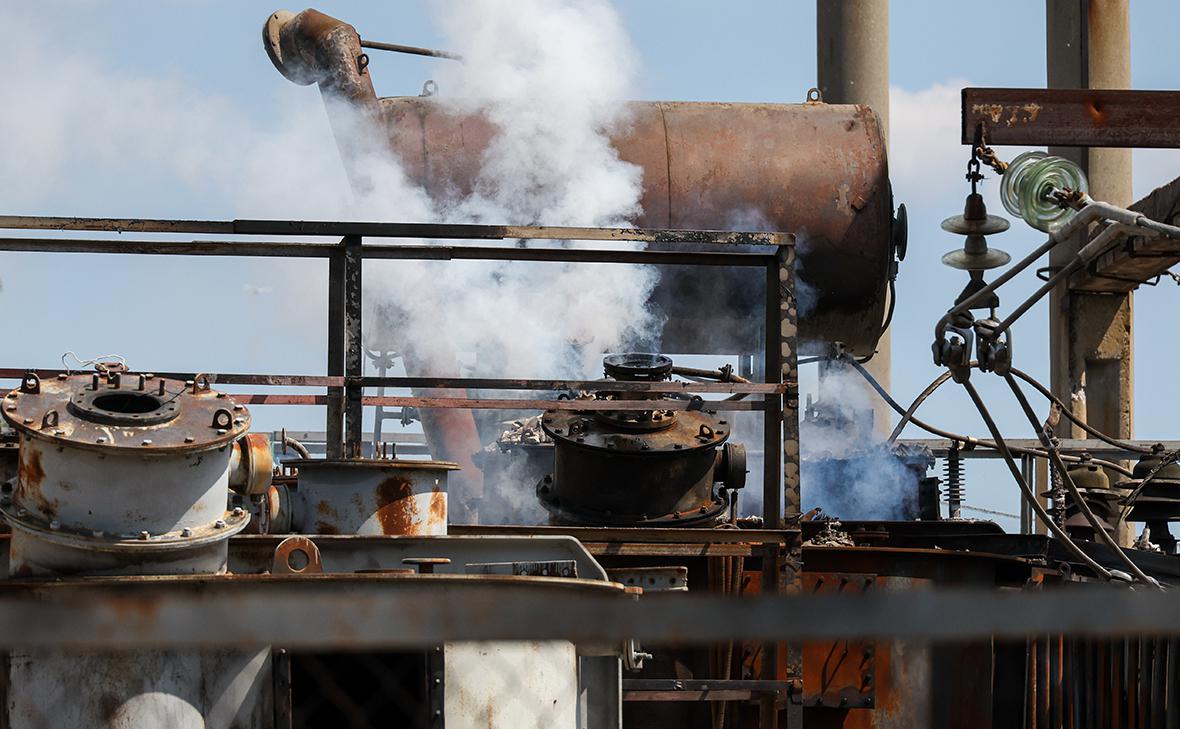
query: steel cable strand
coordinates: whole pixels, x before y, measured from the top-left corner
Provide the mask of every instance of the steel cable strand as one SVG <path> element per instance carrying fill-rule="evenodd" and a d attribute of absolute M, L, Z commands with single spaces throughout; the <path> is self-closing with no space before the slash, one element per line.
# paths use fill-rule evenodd
<path fill-rule="evenodd" d="M 1083 551 L 1063 529 L 1057 525 L 1039 502 L 1023 476 L 991 415 L 975 387 L 968 380 L 961 383 L 974 403 L 993 438 L 1003 459 L 1021 490 L 1026 500 L 1048 530 L 1064 544 L 1071 553 L 1103 579 L 1109 580 L 1113 579 L 1113 575 Z"/>
<path fill-rule="evenodd" d="M 1056 470 L 1071 497 L 1096 534 L 1097 539 L 1105 544 L 1131 572 L 1140 581 L 1149 585 L 1158 586 L 1157 582 L 1148 577 L 1133 561 L 1107 531 L 1086 502 L 1059 456 L 1058 452 L 1041 425 L 1027 398 L 1012 375 L 1008 374 L 1003 377 L 1010 388 L 1049 456 L 1049 461 Z"/>
<path fill-rule="evenodd" d="M 1087 433 L 1113 446 L 1132 452 L 1144 454 L 1150 454 L 1152 449 L 1144 447 L 1106 435 L 1071 412 L 1067 405 L 1058 397 L 1042 384 L 1026 373 L 1013 366 L 1009 371 L 1014 375 L 1030 385 L 1048 399 L 1057 405 L 1064 416 Z"/>

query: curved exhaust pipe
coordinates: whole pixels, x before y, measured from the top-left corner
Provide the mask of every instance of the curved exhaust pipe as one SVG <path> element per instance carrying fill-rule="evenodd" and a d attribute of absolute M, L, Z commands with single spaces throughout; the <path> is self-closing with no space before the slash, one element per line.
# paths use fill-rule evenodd
<path fill-rule="evenodd" d="M 361 38 L 353 26 L 313 9 L 307 9 L 297 14 L 282 9 L 272 13 L 262 29 L 263 44 L 272 63 L 285 78 L 299 85 L 317 84 L 330 112 L 328 116 L 351 185 L 358 193 L 372 189 L 372 182 L 363 172 L 362 160 L 372 155 L 392 155 L 379 119 L 380 105 L 367 68 L 368 58 L 361 45 Z M 483 495 L 483 475 L 472 458 L 482 447 L 472 413 L 467 410 L 445 409 L 421 409 L 420 418 L 433 458 L 458 462 L 462 470 L 452 475 L 450 482 L 453 499 L 450 511 L 459 520 L 474 520 L 475 506 Z M 416 374 L 439 368 L 408 354 L 404 355 L 407 371 Z M 414 390 L 415 395 L 462 395 L 462 393 Z M 453 373 L 431 373 L 439 375 L 457 374 L 457 357 L 451 357 L 456 364 Z"/>

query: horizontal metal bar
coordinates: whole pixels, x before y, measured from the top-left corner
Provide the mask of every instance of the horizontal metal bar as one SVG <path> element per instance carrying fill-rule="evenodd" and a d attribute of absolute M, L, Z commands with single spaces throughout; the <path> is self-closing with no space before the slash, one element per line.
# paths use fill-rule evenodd
<path fill-rule="evenodd" d="M 396 396 L 366 396 L 362 398 L 362 405 L 447 409 L 536 410 L 585 412 L 592 411 L 650 411 L 657 402 L 660 410 L 682 411 L 698 409 L 708 411 L 751 411 L 764 409 L 764 402 L 757 400 L 707 400 L 700 403 L 687 400 L 562 400 L 516 399 Z M 234 393 L 232 398 L 239 403 L 254 405 L 327 405 L 327 395 L 306 395 Z"/>
<path fill-rule="evenodd" d="M 376 41 L 361 39 L 359 44 L 364 48 L 394 52 L 406 54 L 441 58 L 460 61 L 464 60 L 461 55 L 447 51 L 399 44 L 394 44 Z"/>
<path fill-rule="evenodd" d="M 547 390 L 603 390 L 635 392 L 678 393 L 692 394 L 701 393 L 783 394 L 788 386 L 777 383 L 686 382 L 682 381 L 642 382 L 594 380 L 516 379 L 443 377 L 408 377 L 389 376 L 356 378 L 362 387 L 392 387 L 436 389 Z M 156 376 L 190 381 L 199 375 L 209 378 L 210 384 L 255 385 L 311 387 L 343 387 L 349 378 L 312 375 L 167 372 L 153 372 Z M 0 379 L 22 379 L 31 368 L 0 368 Z M 32 368 L 40 377 L 54 377 L 67 372 L 62 369 Z"/>
<path fill-rule="evenodd" d="M 639 528 L 491 525 L 476 525 L 450 524 L 447 532 L 452 535 L 491 536 L 572 536 L 583 542 L 674 543 L 697 544 L 732 543 L 786 544 L 799 537 L 800 532 L 796 530 L 745 529 Z"/>
<path fill-rule="evenodd" d="M 1060 451 L 1070 454 L 1088 453 L 1097 458 L 1109 460 L 1136 460 L 1143 454 L 1113 446 L 1096 439 L 1062 439 L 1060 443 Z M 899 439 L 898 443 L 926 447 L 937 457 L 944 457 L 949 449 L 951 441 L 944 439 Z M 976 448 L 959 452 L 960 457 L 967 459 L 1002 459 L 998 450 L 987 448 Z M 1142 448 L 1150 448 L 1157 443 L 1162 444 L 1168 450 L 1180 449 L 1180 441 L 1131 440 L 1127 442 Z M 1009 447 L 1029 449 L 1042 447 L 1037 439 L 1005 439 Z"/>
<path fill-rule="evenodd" d="M 775 259 L 766 253 L 695 251 L 625 250 L 570 248 L 503 248 L 479 246 L 389 245 L 365 245 L 361 252 L 362 258 L 389 260 L 475 260 L 542 261 L 573 263 L 610 263 L 631 264 L 765 267 Z M 34 252 L 249 257 L 328 258 L 339 248 L 335 244 L 243 241 L 166 241 L 54 238 L 0 238 L 0 250 Z"/>
<path fill-rule="evenodd" d="M 962 144 L 975 143 L 977 130 L 981 127 L 987 145 L 1005 145 L 1158 148 L 1180 148 L 1180 92 L 1127 90 L 1015 88 L 963 88 L 962 93 Z"/>
<path fill-rule="evenodd" d="M 656 679 L 622 679 L 623 701 L 719 701 L 748 700 L 757 696 L 769 694 L 790 695 L 791 683 L 784 681 L 759 680 Z"/>
<path fill-rule="evenodd" d="M 516 239 L 623 241 L 731 245 L 794 245 L 794 236 L 788 233 L 770 232 L 741 232 L 664 229 L 547 226 L 502 226 L 494 225 L 329 221 L 257 220 L 243 219 L 228 221 L 19 216 L 0 216 L 0 228 L 34 230 L 75 230 L 115 232 L 172 233 L 205 233 L 223 235 L 350 236 L 431 239 L 472 239 L 493 240 Z"/>
<path fill-rule="evenodd" d="M 948 641 L 1058 634 L 1094 636 L 1180 635 L 1180 595 L 1172 592 L 1138 591 L 1094 585 L 1065 590 L 1025 591 L 969 590 L 875 590 L 861 594 L 827 593 L 751 598 L 651 593 L 636 601 L 599 583 L 551 578 L 476 577 L 463 575 L 321 575 L 310 577 L 245 576 L 183 578 L 125 577 L 0 582 L 0 646 L 79 649 L 175 646 L 233 647 L 275 645 L 296 649 L 375 649 L 429 645 L 448 640 L 570 640 L 576 642 L 614 641 L 631 637 L 647 641 L 702 645 L 738 640 L 762 641 L 882 638 Z"/>

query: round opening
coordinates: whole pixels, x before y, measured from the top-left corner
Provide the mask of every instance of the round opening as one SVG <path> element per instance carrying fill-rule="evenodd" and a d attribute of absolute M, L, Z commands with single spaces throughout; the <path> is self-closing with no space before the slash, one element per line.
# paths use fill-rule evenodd
<path fill-rule="evenodd" d="M 301 572 L 308 566 L 310 559 L 307 553 L 300 549 L 293 549 L 289 554 L 287 559 L 288 565 L 294 572 Z"/>
<path fill-rule="evenodd" d="M 152 412 L 158 409 L 161 405 L 158 399 L 151 395 L 140 393 L 115 392 L 95 397 L 92 403 L 94 407 L 108 412 L 120 414 L 143 414 Z"/>

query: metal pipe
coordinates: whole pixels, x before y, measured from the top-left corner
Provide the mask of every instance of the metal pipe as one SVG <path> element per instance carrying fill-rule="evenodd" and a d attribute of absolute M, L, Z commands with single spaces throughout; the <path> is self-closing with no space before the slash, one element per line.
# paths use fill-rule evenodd
<path fill-rule="evenodd" d="M 448 59 L 463 62 L 463 56 L 447 51 L 399 44 L 395 44 L 361 39 L 360 46 L 366 48 L 415 55 Z"/>

